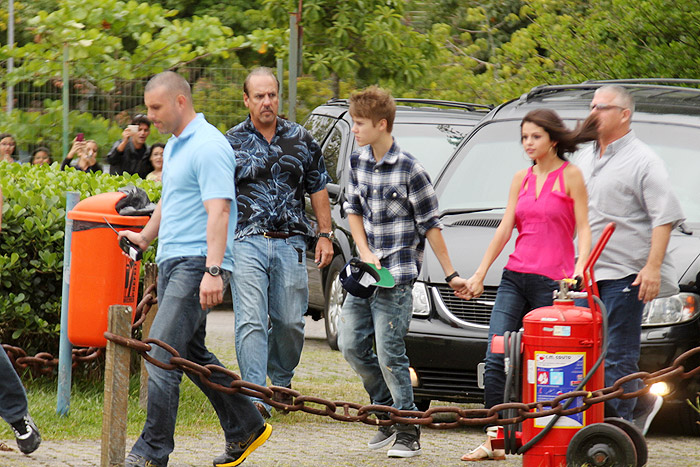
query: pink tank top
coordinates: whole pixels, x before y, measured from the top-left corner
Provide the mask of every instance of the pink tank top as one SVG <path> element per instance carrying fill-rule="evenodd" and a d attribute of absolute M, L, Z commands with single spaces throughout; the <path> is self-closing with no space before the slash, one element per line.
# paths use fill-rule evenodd
<path fill-rule="evenodd" d="M 515 223 L 519 233 L 516 242 L 515 250 L 510 256 L 506 268 L 515 272 L 532 273 L 546 276 L 554 280 L 573 276 L 575 255 L 573 239 L 575 230 L 574 200 L 566 194 L 563 172 L 569 162 L 565 162 L 559 169 L 549 173 L 538 197 L 536 197 L 536 176 L 530 167 L 521 186 L 515 210 Z M 556 179 L 559 179 L 559 190 L 552 191 Z"/>

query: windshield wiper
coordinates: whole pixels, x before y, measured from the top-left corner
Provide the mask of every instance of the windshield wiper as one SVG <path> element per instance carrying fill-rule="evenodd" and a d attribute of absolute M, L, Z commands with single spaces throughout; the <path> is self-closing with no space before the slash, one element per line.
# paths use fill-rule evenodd
<path fill-rule="evenodd" d="M 449 209 L 441 212 L 439 216 L 441 218 L 447 216 L 472 213 L 481 212 L 485 212 L 497 210 L 505 209 L 505 207 L 494 207 L 490 208 L 476 208 L 454 209 Z"/>

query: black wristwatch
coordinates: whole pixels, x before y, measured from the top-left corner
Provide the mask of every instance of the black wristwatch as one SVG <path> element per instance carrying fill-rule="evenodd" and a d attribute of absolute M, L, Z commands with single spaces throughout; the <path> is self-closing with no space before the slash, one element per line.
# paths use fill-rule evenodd
<path fill-rule="evenodd" d="M 210 275 L 215 277 L 220 275 L 222 270 L 219 266 L 213 265 L 215 266 L 205 267 L 205 272 L 209 273 Z"/>
<path fill-rule="evenodd" d="M 457 277 L 460 277 L 458 272 L 456 271 L 449 275 L 450 276 L 445 277 L 445 282 L 448 283 L 452 280 Z"/>
<path fill-rule="evenodd" d="M 323 232 L 318 234 L 318 237 L 321 238 L 321 237 L 329 239 L 331 242 L 333 241 L 335 236 L 333 231 L 332 233 L 332 231 L 327 233 Z"/>

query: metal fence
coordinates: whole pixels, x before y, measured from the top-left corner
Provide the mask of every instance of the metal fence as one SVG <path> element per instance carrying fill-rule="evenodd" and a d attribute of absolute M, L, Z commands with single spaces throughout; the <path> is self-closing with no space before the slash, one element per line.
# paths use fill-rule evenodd
<path fill-rule="evenodd" d="M 84 133 L 86 139 L 94 139 L 98 143 L 100 159 L 104 157 L 113 143 L 121 137 L 121 132 L 135 114 L 146 113 L 143 101 L 143 90 L 148 78 L 128 80 L 117 77 L 97 77 L 72 77 L 68 83 L 69 110 L 68 117 L 68 137 L 70 141 L 78 133 Z M 0 133 L 10 133 L 16 138 L 18 155 L 14 156 L 23 162 L 29 160 L 32 152 L 38 147 L 43 146 L 50 148 L 54 160 L 60 161 L 63 155 L 63 80 L 61 76 L 23 81 L 13 86 L 13 110 L 7 113 L 7 88 L 5 63 L 0 62 L 0 85 L 2 108 L 0 116 Z M 247 113 L 242 97 L 242 84 L 247 71 L 237 64 L 204 65 L 191 65 L 176 70 L 188 79 L 192 86 L 196 110 L 204 113 L 208 121 L 224 131 L 245 118 Z M 147 144 L 166 140 L 169 135 L 160 135 L 153 128 Z M 142 74 L 150 76 L 164 69 L 151 69 Z M 26 61 L 15 63 L 15 68 L 33 64 Z"/>

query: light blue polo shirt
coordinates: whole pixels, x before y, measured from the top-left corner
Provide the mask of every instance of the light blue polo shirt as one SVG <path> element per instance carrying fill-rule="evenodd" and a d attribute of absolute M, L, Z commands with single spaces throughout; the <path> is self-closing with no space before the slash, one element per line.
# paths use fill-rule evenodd
<path fill-rule="evenodd" d="M 156 260 L 158 264 L 170 258 L 186 256 L 207 256 L 207 223 L 208 217 L 203 202 L 212 199 L 222 199 L 235 200 L 235 160 L 232 148 L 222 133 L 215 127 L 206 121 L 202 113 L 198 113 L 196 117 L 189 123 L 178 137 L 172 135 L 164 148 L 161 205 L 161 219 L 158 236 L 159 240 Z M 231 203 L 225 255 L 222 268 L 231 271 L 233 266 L 232 257 L 232 249 L 237 217 L 237 206 L 235 201 Z"/>

